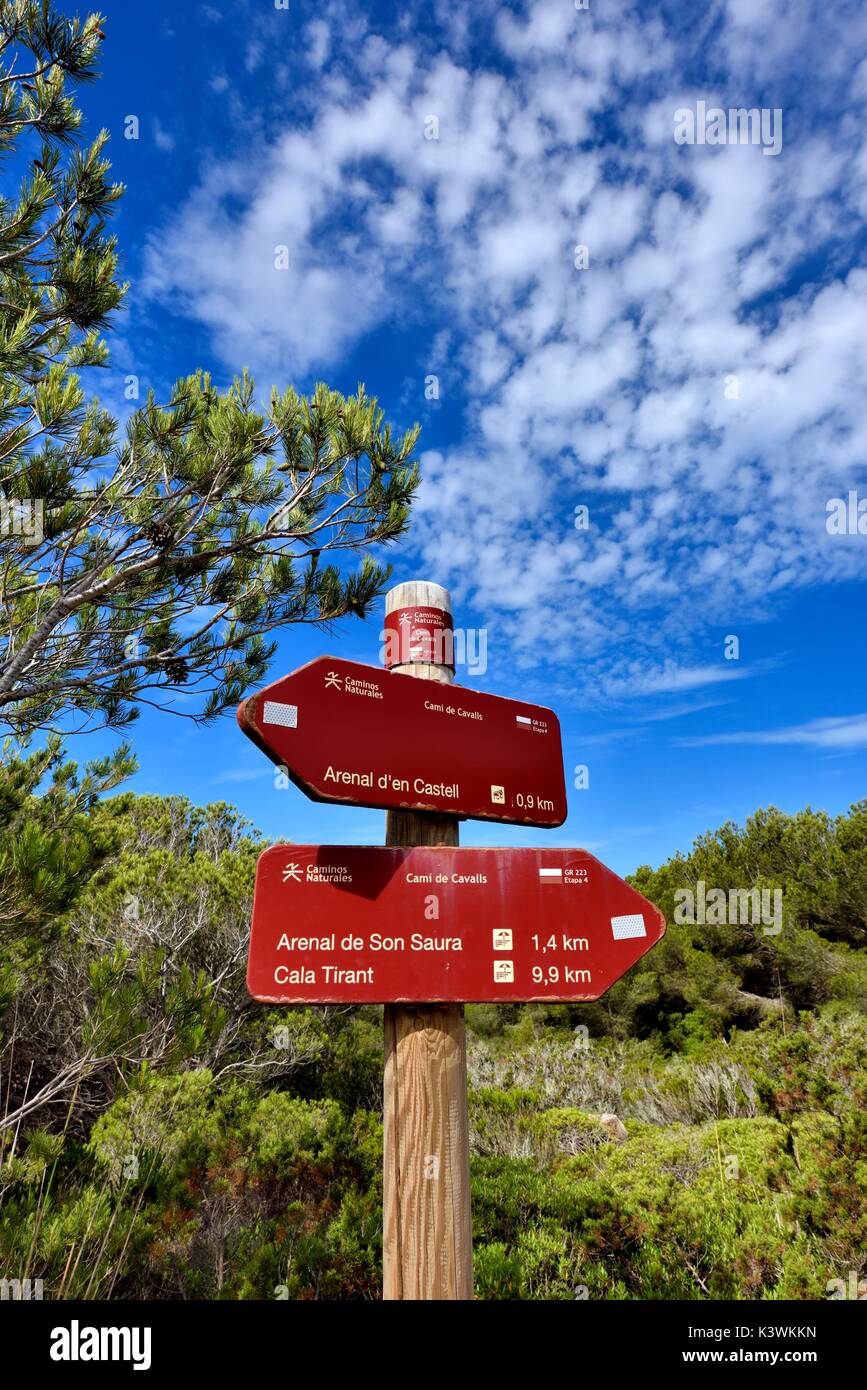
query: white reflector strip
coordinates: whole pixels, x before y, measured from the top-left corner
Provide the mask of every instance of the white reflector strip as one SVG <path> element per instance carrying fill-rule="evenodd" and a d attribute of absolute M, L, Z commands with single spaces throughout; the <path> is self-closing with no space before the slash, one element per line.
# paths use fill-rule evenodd
<path fill-rule="evenodd" d="M 263 723 L 278 725 L 289 728 L 297 728 L 298 718 L 298 706 L 270 701 L 265 701 L 262 718 Z"/>
<path fill-rule="evenodd" d="M 647 936 L 643 915 L 639 914 L 628 914 L 610 918 L 614 939 L 618 940 Z"/>

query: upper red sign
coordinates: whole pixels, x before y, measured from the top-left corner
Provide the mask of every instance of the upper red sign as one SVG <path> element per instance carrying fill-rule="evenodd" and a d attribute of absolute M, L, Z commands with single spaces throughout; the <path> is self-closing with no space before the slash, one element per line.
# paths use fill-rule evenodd
<path fill-rule="evenodd" d="M 660 910 L 584 850 L 415 847 L 273 846 L 260 857 L 257 869 L 248 972 L 248 990 L 258 1001 L 275 1003 L 450 1002 L 571 1002 L 597 999 L 663 936 L 666 924 Z"/>
<path fill-rule="evenodd" d="M 313 799 L 374 807 L 430 810 L 459 816 L 551 827 L 562 825 L 567 813 L 559 722 L 548 708 L 325 656 L 297 670 L 244 701 L 237 711 L 242 730 Z"/>

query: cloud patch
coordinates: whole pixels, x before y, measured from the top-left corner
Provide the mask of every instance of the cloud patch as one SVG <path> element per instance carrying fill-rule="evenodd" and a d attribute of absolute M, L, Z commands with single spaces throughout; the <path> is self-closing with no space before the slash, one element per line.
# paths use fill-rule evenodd
<path fill-rule="evenodd" d="M 624 643 L 640 667 L 680 673 L 655 690 L 689 690 L 710 682 L 706 631 L 759 620 L 797 588 L 865 576 L 867 548 L 826 534 L 826 500 L 867 482 L 867 271 L 857 240 L 867 202 L 867 79 L 846 58 L 867 35 L 865 12 L 852 2 L 822 9 L 794 0 L 781 21 L 778 6 L 729 0 L 704 19 L 669 24 L 642 4 L 584 13 L 560 0 L 537 0 L 523 9 L 456 6 L 449 26 L 437 28 L 439 9 L 379 35 L 356 17 L 349 41 L 344 10 L 326 6 L 307 30 L 307 70 L 317 82 L 313 115 L 212 166 L 178 214 L 150 243 L 145 290 L 205 325 L 227 366 L 247 362 L 266 380 L 334 371 L 367 334 L 411 321 L 417 326 L 419 394 L 447 329 L 463 425 L 461 443 L 427 452 L 413 539 L 422 564 L 498 634 L 497 648 L 520 664 L 561 666 L 585 692 L 618 694 Z M 783 152 L 768 160 L 756 146 L 678 146 L 673 137 L 674 112 L 701 99 L 710 104 L 782 107 L 785 114 Z M 578 504 L 588 507 L 588 528 L 573 524 Z M 260 79 L 270 54 L 255 55 Z"/>

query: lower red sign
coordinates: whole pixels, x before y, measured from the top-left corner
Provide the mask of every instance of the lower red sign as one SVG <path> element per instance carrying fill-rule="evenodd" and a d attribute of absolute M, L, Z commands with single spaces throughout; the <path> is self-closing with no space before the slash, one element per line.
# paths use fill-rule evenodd
<path fill-rule="evenodd" d="M 597 999 L 663 936 L 666 924 L 661 911 L 586 851 L 573 849 L 314 846 L 278 845 L 266 851 L 258 860 L 247 983 L 253 998 L 270 1003 L 393 1002 L 565 1002 Z"/>

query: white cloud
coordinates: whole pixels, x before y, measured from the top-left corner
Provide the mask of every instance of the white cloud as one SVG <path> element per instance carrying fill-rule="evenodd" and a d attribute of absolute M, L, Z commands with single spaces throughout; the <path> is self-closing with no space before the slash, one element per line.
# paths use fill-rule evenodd
<path fill-rule="evenodd" d="M 317 70 L 321 70 L 327 61 L 331 45 L 331 30 L 329 25 L 325 20 L 319 19 L 310 22 L 305 28 L 304 33 L 308 45 L 307 50 L 307 60 Z"/>
<path fill-rule="evenodd" d="M 176 145 L 176 140 L 174 136 L 164 128 L 158 118 L 155 118 L 153 123 L 154 137 L 154 141 L 157 148 L 165 152 L 170 152 L 174 150 Z"/>
<path fill-rule="evenodd" d="M 272 765 L 266 763 L 261 766 L 249 767 L 226 770 L 219 773 L 211 779 L 211 784 L 215 785 L 226 782 L 239 783 L 250 781 L 260 780 L 265 777 L 278 776 L 277 772 Z"/>
<path fill-rule="evenodd" d="M 849 716 L 820 718 L 807 723 L 778 730 L 750 731 L 716 734 L 678 740 L 685 745 L 694 747 L 725 744 L 790 745 L 803 745 L 832 749 L 858 748 L 867 746 L 867 713 Z"/>
<path fill-rule="evenodd" d="M 429 323 L 431 348 L 417 362 L 420 407 L 425 373 L 462 367 L 469 433 L 460 448 L 428 452 L 413 536 L 427 568 L 484 616 L 519 663 L 548 659 L 611 692 L 625 679 L 609 655 L 617 641 L 633 646 L 637 672 L 661 671 L 659 690 L 696 689 L 715 668 L 688 652 L 705 623 L 745 622 L 768 612 L 773 594 L 867 574 L 867 548 L 826 535 L 826 499 L 867 482 L 866 352 L 867 271 L 848 268 L 848 244 L 867 201 L 866 84 L 825 41 L 845 29 L 867 36 L 867 18 L 849 3 L 821 12 L 799 0 L 785 10 L 761 0 L 725 0 L 689 35 L 639 5 L 589 15 L 560 0 L 535 0 L 522 17 L 488 5 L 458 8 L 438 47 L 404 24 L 393 37 L 370 33 L 368 20 L 329 7 L 305 29 L 307 61 L 319 74 L 313 115 L 237 161 L 212 166 L 175 220 L 152 241 L 146 288 L 205 324 L 227 366 L 248 362 L 264 381 L 333 369 L 367 332 L 410 314 Z M 755 147 L 688 147 L 673 142 L 673 112 L 701 97 L 710 103 L 785 106 L 784 152 L 771 160 Z M 683 84 L 713 23 L 714 82 Z M 808 79 L 823 121 L 813 126 L 788 105 Z M 487 40 L 488 67 L 464 58 L 475 25 Z M 447 327 L 455 345 L 451 362 L 433 362 L 433 341 Z M 573 529 L 575 503 L 590 506 L 590 530 Z M 590 246 L 590 269 L 575 269 L 574 246 Z M 275 270 L 274 247 L 288 246 L 289 270 Z M 424 139 L 430 116 L 439 121 L 439 139 Z"/>
<path fill-rule="evenodd" d="M 623 693 L 644 694 L 669 693 L 701 688 L 706 686 L 748 678 L 754 672 L 748 668 L 733 666 L 680 667 L 668 661 L 661 669 L 630 674 Z"/>
<path fill-rule="evenodd" d="M 244 62 L 245 71 L 249 74 L 254 73 L 260 65 L 263 59 L 265 51 L 264 44 L 257 39 L 251 39 L 248 43 L 246 48 Z"/>

